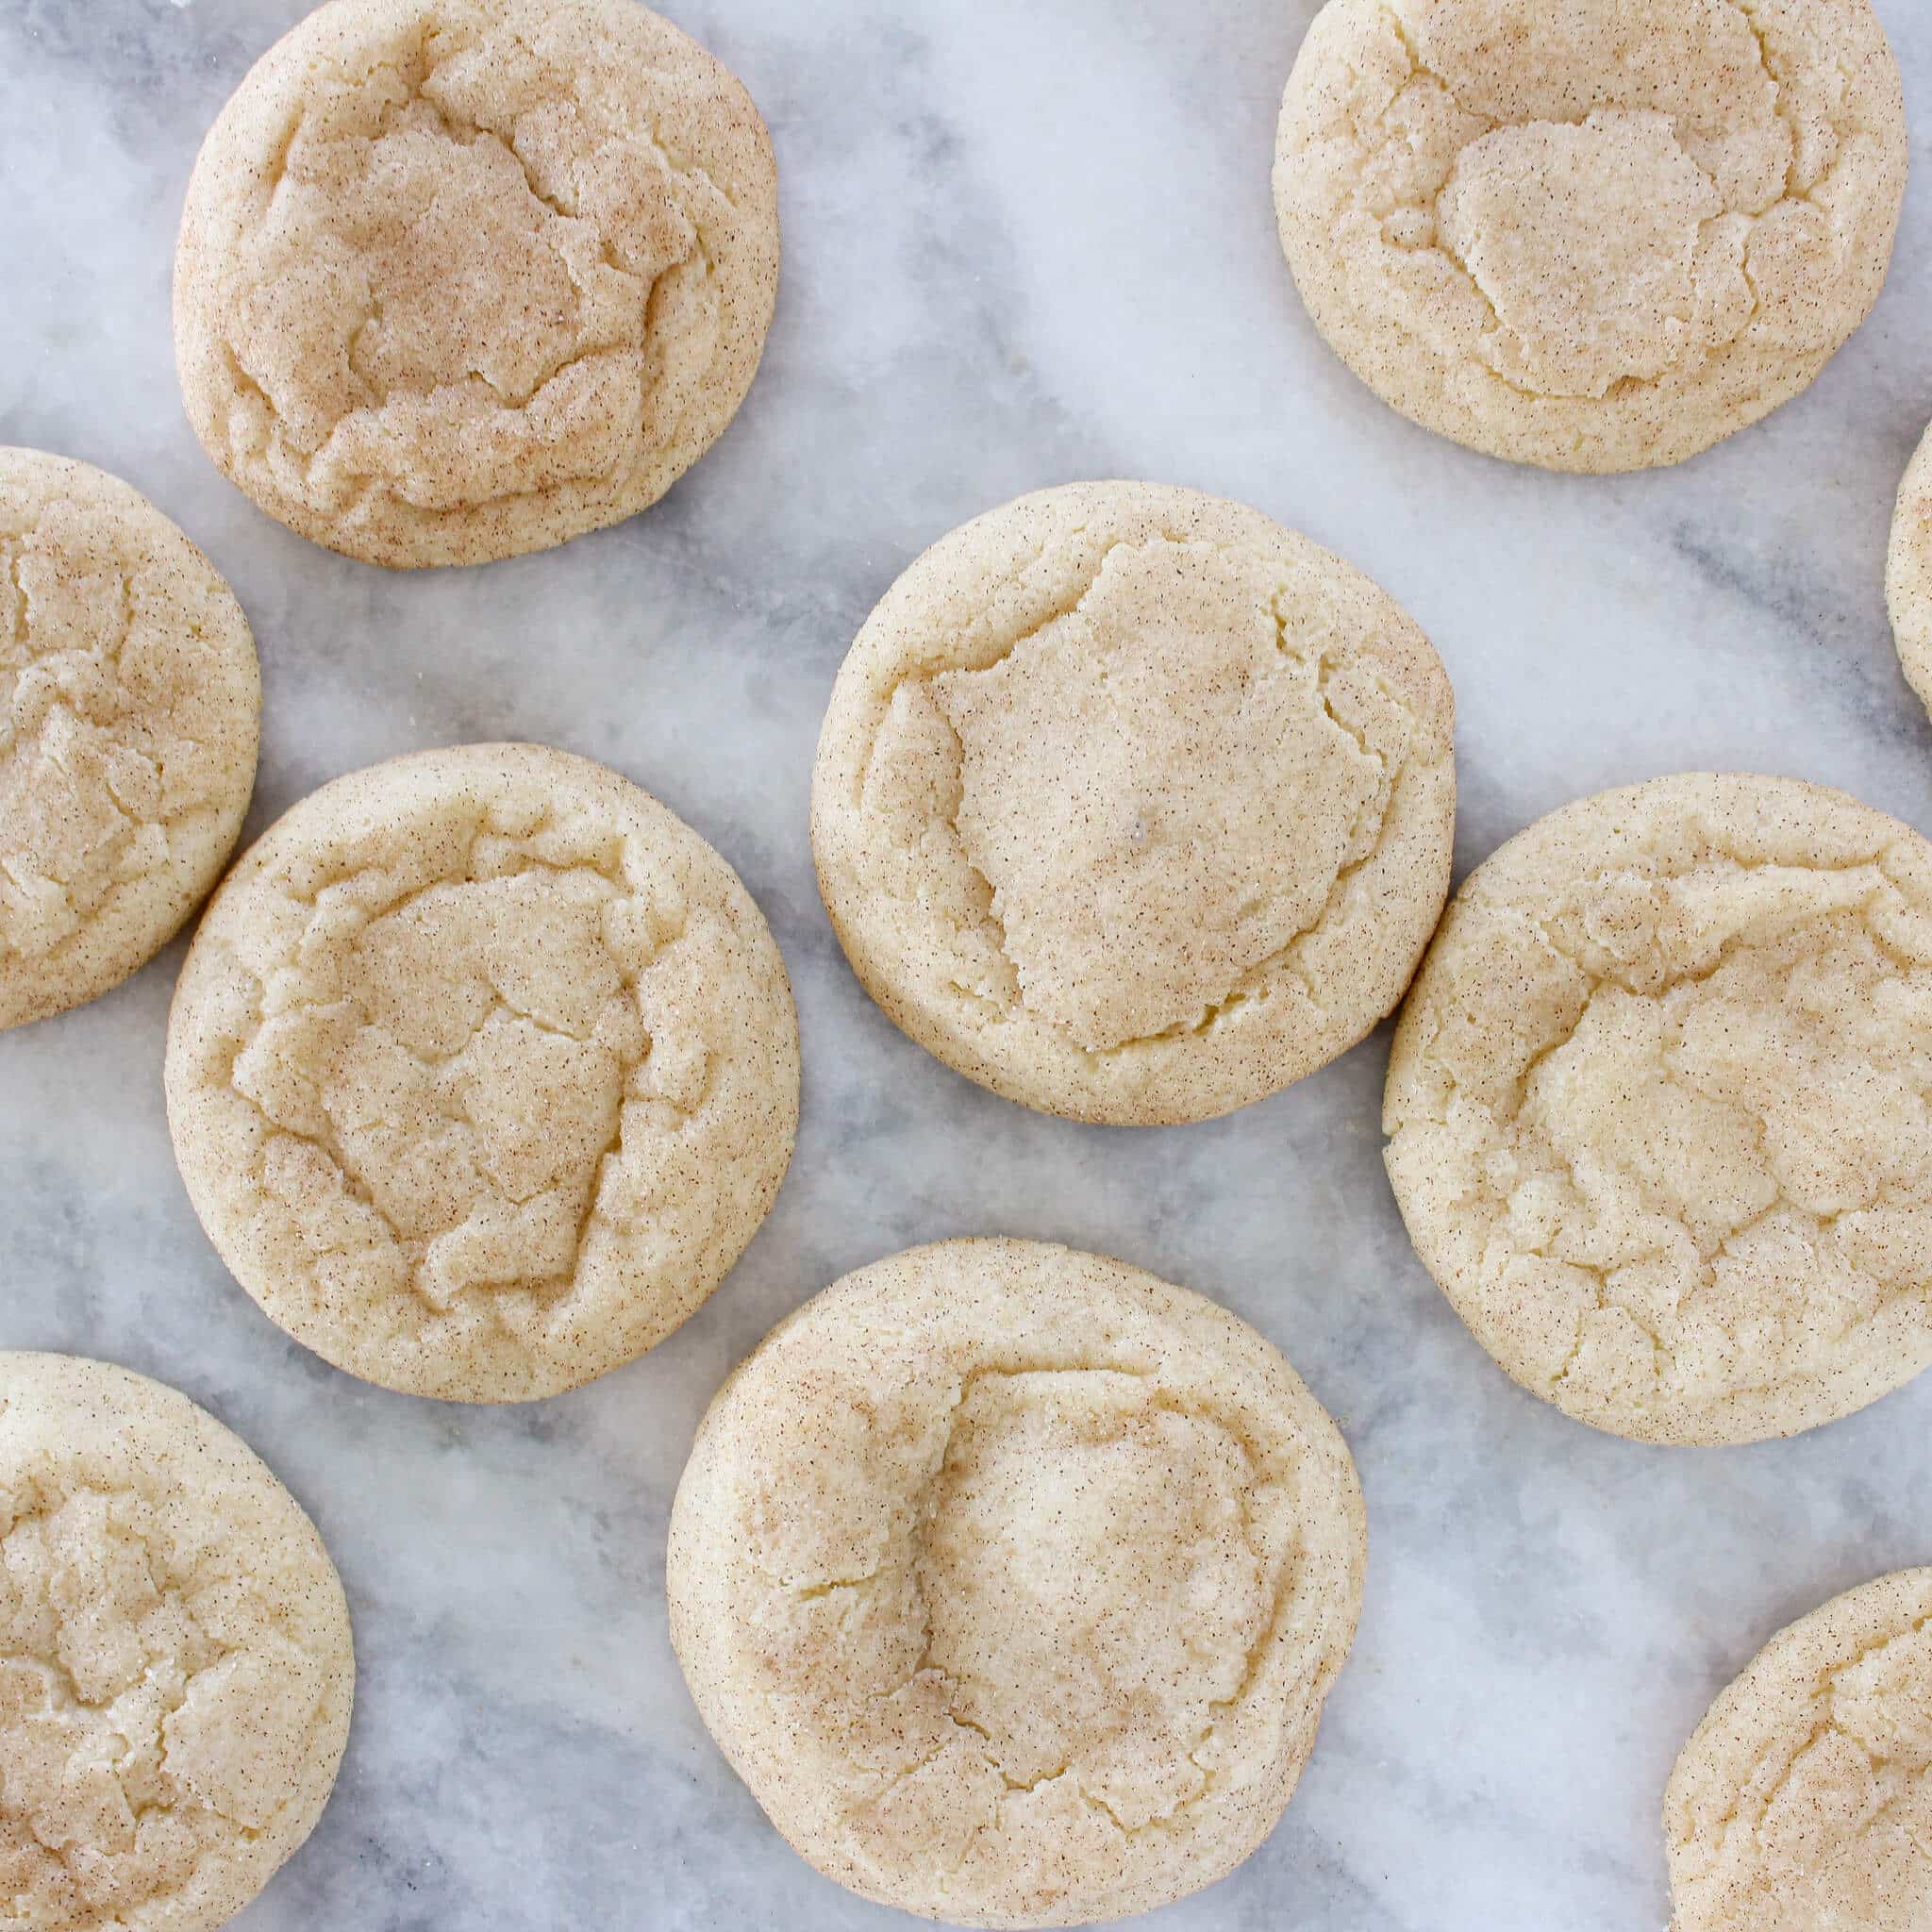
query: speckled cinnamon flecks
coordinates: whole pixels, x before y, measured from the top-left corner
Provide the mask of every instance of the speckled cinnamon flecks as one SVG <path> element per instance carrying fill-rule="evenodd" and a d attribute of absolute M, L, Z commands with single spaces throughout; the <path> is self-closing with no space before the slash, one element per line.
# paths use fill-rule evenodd
<path fill-rule="evenodd" d="M 1416 625 L 1365 576 L 1257 511 L 1182 489 L 1118 481 L 1046 490 L 986 514 L 940 541 L 900 577 L 868 620 L 842 666 L 822 731 L 813 783 L 812 837 L 823 896 L 856 973 L 894 1021 L 946 1063 L 1012 1099 L 1075 1118 L 1128 1124 L 1201 1120 L 1255 1101 L 1314 1070 L 1358 1041 L 1400 999 L 1448 891 L 1454 809 L 1453 699 L 1440 660 Z"/>
<path fill-rule="evenodd" d="M 1717 1699 L 1678 1758 L 1665 1793 L 1664 1825 L 1674 1907 L 1673 1932 L 1913 1932 L 1932 1924 L 1932 1569 L 1887 1575 L 1842 1594 L 1780 1632 Z"/>
<path fill-rule="evenodd" d="M 1419 1254 L 1476 1336 L 1513 1377 L 1578 1419 L 1629 1437 L 1671 1442 L 1735 1442 L 1792 1433 L 1851 1413 L 1932 1365 L 1932 843 L 1907 826 L 1839 792 L 1788 779 L 1688 774 L 1605 793 L 1563 808 L 1508 841 L 1463 884 L 1407 999 L 1391 1057 L 1385 1108 L 1389 1174 Z"/>
<path fill-rule="evenodd" d="M 1905 675 L 1921 700 L 1932 708 L 1932 431 L 1920 445 L 1902 481 L 1889 543 L 1887 573 L 1887 600 L 1897 650 Z"/>
<path fill-rule="evenodd" d="M 227 586 L 185 535 L 131 487 L 88 465 L 30 449 L 0 448 L 0 1029 L 65 1010 L 113 988 L 155 956 L 212 886 L 238 836 L 253 788 L 260 717 L 259 672 L 249 626 Z"/>
<path fill-rule="evenodd" d="M 1210 1884 L 1253 1852 L 1275 1823 L 1313 1746 L 1323 1704 L 1352 1642 L 1364 1574 L 1361 1493 L 1341 1435 L 1274 1347 L 1210 1302 L 1117 1262 L 1039 1242 L 962 1240 L 912 1250 L 847 1275 L 780 1325 L 725 1384 L 706 1417 L 674 1503 L 667 1580 L 674 1641 L 705 1722 L 780 1830 L 817 1869 L 869 1897 L 953 1923 L 992 1926 L 1069 1925 L 1146 1910 Z"/>
<path fill-rule="evenodd" d="M 540 549 L 627 517 L 656 500 L 721 434 L 751 386 L 774 305 L 780 250 L 770 137 L 745 90 L 712 56 L 635 0 L 330 0 L 263 56 L 224 110 L 205 142 L 188 192 L 175 276 L 176 358 L 191 422 L 216 462 L 269 513 L 328 546 L 391 567 L 468 563 Z"/>
<path fill-rule="evenodd" d="M 788 981 L 771 932 L 732 869 L 683 822 L 616 774 L 572 755 L 529 745 L 481 745 L 410 755 L 335 781 L 284 815 L 238 863 L 195 936 L 175 997 L 165 1068 L 170 1124 L 190 1198 L 226 1262 L 273 1319 L 334 1363 L 390 1388 L 467 1401 L 525 1400 L 575 1386 L 648 1349 L 692 1312 L 728 1271 L 772 1206 L 793 1146 L 798 1099 L 798 1033 Z"/>
<path fill-rule="evenodd" d="M 1620 471 L 1683 460 L 1806 389 L 1871 309 L 1885 278 L 1907 173 L 1901 77 L 1869 0 L 1329 0 L 1310 29 L 1289 83 L 1279 126 L 1274 183 L 1283 243 L 1303 297 L 1331 346 L 1385 401 L 1427 427 L 1492 455 L 1570 471 Z"/>
<path fill-rule="evenodd" d="M 66 1356 L 0 1352 L 0 1904 L 7 1925 L 55 1932 L 208 1932 L 239 1912 L 308 1835 L 326 1803 L 347 1739 L 354 1680 L 351 1633 L 341 1585 L 312 1524 L 282 1486 L 240 1440 L 181 1394 L 114 1366 Z"/>

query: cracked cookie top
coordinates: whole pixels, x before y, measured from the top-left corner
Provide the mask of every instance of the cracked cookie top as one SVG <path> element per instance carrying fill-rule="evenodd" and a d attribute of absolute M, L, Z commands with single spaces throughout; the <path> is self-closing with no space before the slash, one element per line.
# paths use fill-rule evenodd
<path fill-rule="evenodd" d="M 1513 839 L 1464 882 L 1407 1000 L 1391 1061 L 1385 1113 L 1388 1169 L 1417 1252 L 1478 1339 L 1516 1380 L 1578 1419 L 1628 1437 L 1669 1442 L 1734 1442 L 1793 1433 L 1853 1412 L 1932 1365 L 1932 844 L 1907 826 L 1840 793 L 1786 779 L 1688 774 L 1608 792 L 1563 808 Z"/>
<path fill-rule="evenodd" d="M 1869 0 L 1329 0 L 1310 29 L 1285 92 L 1274 183 L 1283 244 L 1302 295 L 1329 344 L 1386 402 L 1426 427 L 1490 454 L 1562 470 L 1621 471 L 1684 460 L 1804 390 L 1873 308 L 1886 273 L 1907 178 L 1907 134 L 1899 73 Z"/>
<path fill-rule="evenodd" d="M 751 385 L 773 308 L 779 262 L 774 165 L 766 128 L 741 85 L 711 55 L 635 0 L 329 0 L 262 57 L 225 107 L 205 142 L 187 192 L 174 286 L 177 357 L 190 420 L 217 464 L 269 513 L 321 543 L 394 567 L 476 562 L 546 547 L 627 517 L 656 500 L 721 434 Z"/>
<path fill-rule="evenodd" d="M 477 1402 L 530 1399 L 576 1386 L 651 1347 L 696 1309 L 736 1260 L 774 1202 L 794 1141 L 798 1085 L 797 1026 L 784 968 L 769 929 L 730 866 L 675 815 L 612 772 L 568 754 L 527 745 L 480 745 L 404 757 L 329 784 L 286 814 L 246 854 L 217 896 L 191 948 L 171 1017 L 165 1081 L 176 1155 L 195 1209 L 228 1266 L 275 1322 L 339 1367 L 404 1391 Z"/>
<path fill-rule="evenodd" d="M 820 1871 L 869 1897 L 951 1922 L 980 1925 L 1070 1925 L 1146 1910 L 1213 1882 L 1249 1855 L 1275 1824 L 1313 1745 L 1323 1703 L 1353 1641 L 1366 1554 L 1362 1503 L 1350 1457 L 1331 1421 L 1271 1343 L 1208 1301 L 1121 1263 L 1039 1242 L 960 1240 L 908 1251 L 847 1275 L 780 1325 L 725 1384 L 704 1420 L 674 1505 L 667 1579 L 674 1641 L 704 1721 L 781 1832 Z"/>
<path fill-rule="evenodd" d="M 1075 1118 L 1122 1123 L 1184 1122 L 1224 1113 L 1289 1085 L 1358 1041 L 1399 999 L 1447 894 L 1454 809 L 1453 698 L 1436 653 L 1402 608 L 1355 570 L 1256 511 L 1181 489 L 1106 482 L 1044 491 L 986 514 L 940 541 L 899 578 L 866 623 L 841 671 L 822 732 L 813 783 L 813 845 L 825 905 L 860 981 L 898 1024 L 949 1065 L 1014 1100 Z"/>
<path fill-rule="evenodd" d="M 1906 676 L 1923 702 L 1932 708 L 1932 432 L 1927 432 L 1902 481 L 1890 540 L 1887 571 L 1887 598 L 1897 650 Z"/>
<path fill-rule="evenodd" d="M 0 448 L 0 1029 L 71 1008 L 120 984 L 161 949 L 214 882 L 238 836 L 253 788 L 259 725 L 259 673 L 251 631 L 229 588 L 180 530 L 129 486 L 88 465 L 30 449 Z"/>
<path fill-rule="evenodd" d="M 351 1632 L 341 1585 L 312 1524 L 286 1490 L 237 1437 L 179 1393 L 112 1365 L 64 1356 L 0 1352 L 0 1899 L 10 1907 L 6 1923 L 50 1932 L 206 1932 L 239 1913 L 308 1835 L 325 1805 L 346 1740 L 354 1683 Z"/>
<path fill-rule="evenodd" d="M 1717 1700 L 1678 1757 L 1665 1794 L 1664 1824 L 1674 1908 L 1673 1932 L 1807 1932 L 1830 1925 L 1901 1932 L 1932 1923 L 1932 1569 L 1890 1574 L 1848 1591 L 1780 1632 Z"/>

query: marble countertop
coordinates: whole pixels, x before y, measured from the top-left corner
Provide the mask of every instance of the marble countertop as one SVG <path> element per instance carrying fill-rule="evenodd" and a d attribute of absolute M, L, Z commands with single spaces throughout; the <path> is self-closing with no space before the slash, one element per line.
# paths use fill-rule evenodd
<path fill-rule="evenodd" d="M 665 1514 L 697 1418 L 720 1379 L 776 1319 L 843 1271 L 916 1241 L 974 1232 L 1044 1236 L 1116 1254 L 1222 1300 L 1284 1347 L 1347 1434 L 1367 1489 L 1372 1560 L 1363 1626 L 1295 1800 L 1265 1848 L 1226 1882 L 1157 1916 L 1163 1932 L 1632 1932 L 1668 1917 L 1658 1806 L 1669 1766 L 1708 1700 L 1777 1626 L 1851 1583 L 1932 1557 L 1932 1377 L 1822 1433 L 1752 1449 L 1663 1452 L 1596 1435 L 1519 1391 L 1485 1358 L 1411 1255 L 1381 1169 L 1377 1114 L 1388 1029 L 1312 1079 L 1224 1122 L 1170 1131 L 1081 1128 L 1011 1107 L 947 1072 L 891 1028 L 844 967 L 813 888 L 805 812 L 814 737 L 836 666 L 868 608 L 919 547 L 1020 491 L 1083 476 L 1146 475 L 1243 498 L 1341 552 L 1403 600 L 1438 643 L 1459 697 L 1460 871 L 1541 812 L 1587 791 L 1690 767 L 1761 769 L 1840 784 L 1932 832 L 1932 727 L 1899 675 L 1882 608 L 1882 557 L 1895 486 L 1932 406 L 1932 193 L 1916 181 L 1882 305 L 1811 391 L 1761 425 L 1680 469 L 1604 481 L 1507 468 L 1438 441 L 1379 407 L 1317 341 L 1278 254 L 1267 180 L 1279 90 L 1317 0 L 678 0 L 673 15 L 737 69 L 770 121 L 781 166 L 785 276 L 763 371 L 734 428 L 657 509 L 562 550 L 485 569 L 391 575 L 324 552 L 265 519 L 214 473 L 181 418 L 167 320 L 174 228 L 195 146 L 225 97 L 304 0 L 0 0 L 0 439 L 85 457 L 130 479 L 187 527 L 234 584 L 258 633 L 267 685 L 263 758 L 249 835 L 336 774 L 410 748 L 496 737 L 546 741 L 614 764 L 686 816 L 736 864 L 776 928 L 804 1026 L 804 1124 L 777 1211 L 710 1304 L 654 1354 L 566 1398 L 491 1411 L 411 1400 L 349 1379 L 281 1336 L 229 1278 L 195 1223 L 172 1162 L 159 1082 L 163 1023 L 181 946 L 98 1003 L 0 1038 L 0 1345 L 92 1353 L 177 1384 L 242 1432 L 312 1511 L 347 1581 L 361 1667 L 354 1731 L 336 1797 L 310 1841 L 240 1922 L 250 1932 L 749 1927 L 849 1932 L 896 1922 L 814 1875 L 772 1831 L 703 1732 L 668 1649 L 662 1587 Z M 1916 138 L 1932 129 L 1932 8 L 1877 0 L 1904 67 Z"/>

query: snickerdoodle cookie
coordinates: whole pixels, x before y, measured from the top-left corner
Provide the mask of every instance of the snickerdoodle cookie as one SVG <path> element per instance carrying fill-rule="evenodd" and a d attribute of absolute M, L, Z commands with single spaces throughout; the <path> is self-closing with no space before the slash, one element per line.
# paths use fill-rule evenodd
<path fill-rule="evenodd" d="M 963 1074 L 1018 1102 L 1080 1119 L 1128 1124 L 1188 1122 L 1224 1113 L 1283 1088 L 1352 1046 L 1398 1001 L 1439 915 L 1448 887 L 1454 809 L 1453 699 L 1439 658 L 1414 622 L 1364 575 L 1255 510 L 1182 489 L 1115 481 L 1046 490 L 993 510 L 946 536 L 904 572 L 865 624 L 840 674 L 821 735 L 813 785 L 813 841 L 821 889 L 838 934 L 862 984 L 910 1037 Z"/>
<path fill-rule="evenodd" d="M 348 1735 L 355 1673 L 350 1625 L 341 1582 L 313 1525 L 288 1491 L 240 1440 L 182 1394 L 115 1366 L 68 1356 L 0 1352 L 0 1905 L 7 1925 L 66 1932 L 208 1932 L 239 1913 L 311 1832 L 328 1798 Z"/>
<path fill-rule="evenodd" d="M 1921 700 L 1932 708 L 1932 432 L 1927 433 L 1907 469 L 1898 497 L 1888 554 L 1887 598 L 1896 646 L 1905 675 Z"/>
<path fill-rule="evenodd" d="M 174 327 L 190 421 L 217 464 L 271 515 L 329 547 L 390 567 L 472 563 L 546 547 L 625 518 L 655 501 L 717 440 L 750 388 L 773 308 L 779 262 L 774 166 L 767 131 L 743 87 L 710 54 L 635 0 L 329 0 L 260 58 L 212 126 L 190 183 L 176 259 Z"/>
<path fill-rule="evenodd" d="M 1274 183 L 1283 245 L 1305 301 L 1333 348 L 1385 401 L 1424 425 L 1489 454 L 1558 469 L 1607 473 L 1679 461 L 1758 419 L 1808 386 L 1874 306 L 1886 273 L 1907 179 L 1907 131 L 1899 73 L 1869 0 L 1330 0 L 1310 29 L 1285 92 Z"/>
<path fill-rule="evenodd" d="M 1886 1575 L 1830 1601 L 1779 1633 L 1715 1702 L 1678 1758 L 1664 1797 L 1664 1825 L 1674 1908 L 1673 1932 L 1915 1932 L 1932 1923 L 1932 1569 Z"/>
<path fill-rule="evenodd" d="M 782 1833 L 820 1871 L 871 1898 L 958 1924 L 1064 1926 L 1148 1909 L 1211 1883 L 1253 1852 L 1279 1817 L 1313 1745 L 1323 1703 L 1351 1646 L 1366 1554 L 1363 1506 L 1349 1454 L 1329 1418 L 1271 1343 L 1208 1301 L 1117 1262 L 1034 1241 L 957 1241 L 911 1250 L 847 1275 L 778 1326 L 725 1384 L 706 1416 L 674 1505 L 667 1577 L 674 1641 L 704 1721 Z"/>
<path fill-rule="evenodd" d="M 259 673 L 250 628 L 227 586 L 185 534 L 129 486 L 89 465 L 26 448 L 0 448 L 0 1029 L 67 1009 L 117 986 L 159 951 L 212 886 L 240 831 L 254 784 L 260 714 Z"/>
<path fill-rule="evenodd" d="M 797 1118 L 798 1035 L 786 973 L 767 925 L 732 869 L 683 822 L 612 771 L 553 749 L 499 743 L 414 754 L 334 781 L 294 808 L 252 846 L 218 893 L 189 951 L 170 1024 L 165 1083 L 176 1155 L 195 1210 L 234 1274 L 277 1324 L 341 1368 L 405 1391 L 476 1402 L 529 1399 L 573 1387 L 645 1351 L 694 1311 L 731 1267 L 771 1207 L 789 1160 Z"/>
<path fill-rule="evenodd" d="M 1388 1168 L 1417 1251 L 1473 1331 L 1512 1377 L 1579 1420 L 1636 1439 L 1685 1443 L 1736 1442 L 1790 1434 L 1851 1413 L 1932 1364 L 1932 843 L 1907 826 L 1839 792 L 1786 779 L 1690 774 L 1604 793 L 1557 810 L 1507 842 L 1461 887 L 1407 1001 L 1391 1056 L 1385 1111 Z"/>

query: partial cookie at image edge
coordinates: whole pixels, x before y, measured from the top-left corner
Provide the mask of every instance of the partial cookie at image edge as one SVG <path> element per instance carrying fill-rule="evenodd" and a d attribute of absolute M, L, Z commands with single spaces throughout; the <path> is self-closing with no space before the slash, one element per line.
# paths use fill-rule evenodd
<path fill-rule="evenodd" d="M 1842 1924 L 1907 1931 L 1932 1915 L 1932 1855 L 1924 1832 L 1932 1811 L 1932 1765 L 1923 1715 L 1932 1698 L 1932 1568 L 1886 1574 L 1837 1596 L 1779 1631 L 1714 1700 L 1675 1761 L 1664 1794 L 1663 1825 L 1674 1911 L 1672 1932 L 1754 1932 L 1769 1924 L 1761 1909 L 1775 1896 L 1779 1925 Z"/>
<path fill-rule="evenodd" d="M 1278 119 L 1273 180 L 1281 242 L 1301 297 L 1327 345 L 1388 406 L 1431 431 L 1494 458 L 1565 471 L 1605 474 L 1681 462 L 1760 419 L 1808 387 L 1873 309 L 1889 265 L 1907 174 L 1907 123 L 1899 70 L 1870 0 L 1788 0 L 1776 9 L 1687 8 L 1654 0 L 1630 42 L 1627 9 L 1539 10 L 1535 0 L 1481 8 L 1473 0 L 1327 0 L 1296 56 Z M 1540 242 L 1537 226 L 1596 198 L 1581 241 Z M 1713 101 L 1748 104 L 1752 126 L 1711 127 Z M 1584 372 L 1568 361 L 1607 341 L 1611 360 Z M 1594 74 L 1578 30 L 1608 39 Z M 1608 93 L 1605 74 L 1630 75 L 1629 99 Z"/>
<path fill-rule="evenodd" d="M 228 584 L 177 525 L 131 485 L 90 464 L 32 448 L 0 448 L 0 1031 L 72 1009 L 121 985 L 161 951 L 212 888 L 239 836 L 254 787 L 261 709 L 260 674 L 252 631 Z"/>
<path fill-rule="evenodd" d="M 1888 610 L 1902 671 L 1922 703 L 1932 708 L 1932 430 L 1927 430 L 1902 478 L 1888 546 L 1886 586 Z"/>
<path fill-rule="evenodd" d="M 178 1391 L 122 1368 L 78 1356 L 0 1352 L 0 1531 L 25 1652 L 0 1641 L 0 1759 L 8 1763 L 8 1808 L 26 1836 L 8 1845 L 8 1870 L 34 1923 L 94 1932 L 136 1924 L 210 1932 L 245 1908 L 310 1834 L 328 1801 L 348 1739 L 357 1667 L 347 1607 L 337 1570 L 307 1513 L 247 1444 Z M 35 1649 L 36 1607 L 54 1618 L 61 1639 L 51 1657 Z M 81 1583 L 86 1591 L 78 1615 L 62 1592 Z M 49 1702 L 50 1679 L 66 1674 L 67 1693 Z M 107 1735 L 62 1737 L 92 1725 Z"/>

